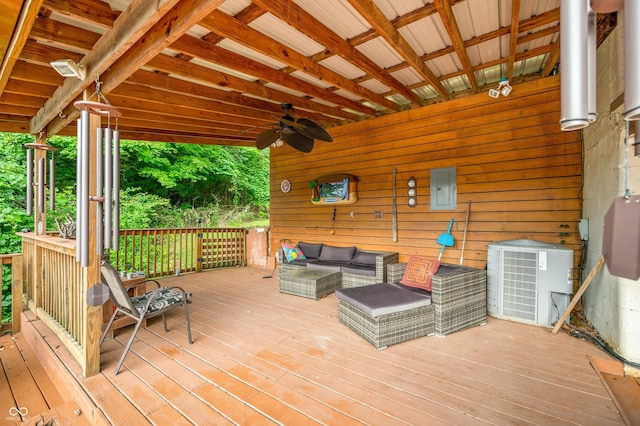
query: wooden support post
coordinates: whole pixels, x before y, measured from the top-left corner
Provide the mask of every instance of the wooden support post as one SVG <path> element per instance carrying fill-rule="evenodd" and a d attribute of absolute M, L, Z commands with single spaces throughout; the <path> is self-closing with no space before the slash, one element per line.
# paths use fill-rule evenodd
<path fill-rule="evenodd" d="M 604 258 L 602 255 L 598 260 L 596 264 L 587 277 L 581 286 L 578 291 L 574 296 L 569 305 L 556 324 L 552 331 L 552 334 L 556 334 L 577 303 L 584 293 L 597 272 L 602 266 L 604 262 Z"/>
<path fill-rule="evenodd" d="M 102 316 L 101 307 L 94 307 L 90 305 L 84 299 L 81 303 L 86 303 L 86 331 L 84 349 L 84 358 L 85 364 L 83 370 L 84 377 L 88 377 L 97 374 L 100 370 L 100 350 L 99 341 L 101 336 Z M 90 202 L 89 207 L 89 242 L 88 240 L 89 263 L 82 276 L 86 281 L 84 282 L 85 294 L 87 289 L 100 281 L 100 264 L 101 258 L 96 252 L 96 228 L 103 225 L 96 220 L 96 206 L 95 202 Z M 96 162 L 95 150 L 97 135 L 97 130 L 101 124 L 100 116 L 94 114 L 90 114 L 90 140 L 85 149 L 89 149 L 90 167 L 89 187 L 90 194 L 95 193 L 96 183 L 97 178 L 96 173 L 98 169 Z"/>
<path fill-rule="evenodd" d="M 21 316 L 23 304 L 23 256 L 14 256 L 12 259 L 12 323 L 12 333 L 15 334 L 19 332 L 21 327 Z"/>

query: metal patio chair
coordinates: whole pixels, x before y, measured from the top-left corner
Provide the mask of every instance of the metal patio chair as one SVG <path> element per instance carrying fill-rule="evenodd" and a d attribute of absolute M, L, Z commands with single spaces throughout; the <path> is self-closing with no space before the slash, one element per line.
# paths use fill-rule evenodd
<path fill-rule="evenodd" d="M 100 347 L 105 339 L 114 321 L 118 315 L 123 315 L 136 321 L 134 329 L 115 370 L 115 374 L 117 375 L 139 329 L 145 320 L 159 315 L 163 317 L 165 331 L 169 331 L 167 327 L 166 312 L 181 305 L 184 309 L 189 344 L 193 343 L 191 334 L 188 307 L 191 297 L 191 293 L 187 293 L 181 288 L 176 286 L 170 287 L 161 287 L 157 280 L 148 280 L 134 284 L 126 288 L 116 270 L 108 263 L 102 261 L 101 270 L 102 282 L 109 287 L 111 299 L 115 309 L 104 331 L 100 341 Z M 155 282 L 157 288 L 137 296 L 130 296 L 128 291 L 136 286 Z"/>

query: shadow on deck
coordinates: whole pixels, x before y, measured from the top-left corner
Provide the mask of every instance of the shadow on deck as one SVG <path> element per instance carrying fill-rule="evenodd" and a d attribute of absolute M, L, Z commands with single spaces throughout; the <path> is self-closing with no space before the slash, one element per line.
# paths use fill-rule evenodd
<path fill-rule="evenodd" d="M 592 365 L 594 358 L 610 363 L 610 357 L 596 346 L 561 333 L 552 336 L 547 329 L 489 318 L 487 326 L 471 328 L 442 338 L 431 336 L 410 341 L 379 351 L 337 321 L 337 302 L 333 294 L 318 301 L 278 293 L 278 277 L 264 278 L 271 270 L 245 267 L 224 269 L 163 279 L 162 285 L 178 285 L 195 294 L 190 308 L 194 345 L 188 345 L 181 310 L 169 315 L 169 333 L 165 333 L 160 318 L 150 321 L 147 329 L 140 330 L 120 373 L 114 377 L 113 371 L 131 330 L 130 326 L 117 331 L 102 347 L 101 374 L 85 379 L 78 377 L 79 366 L 44 325 L 29 313 L 23 314 L 23 331 L 14 339 L 2 336 L 0 358 L 7 373 L 0 377 L 0 401 L 5 400 L 6 388 L 14 392 L 8 406 L 0 405 L 0 425 L 11 407 L 28 407 L 31 416 L 59 408 L 59 424 L 249 424 L 341 424 L 556 424 L 613 425 L 628 422 L 601 375 Z M 28 366 L 20 376 L 31 374 L 47 406 L 15 394 L 12 377 L 19 357 L 7 351 L 6 342 L 15 342 Z M 36 353 L 42 367 L 30 373 Z M 58 390 L 58 396 L 46 397 L 46 388 Z"/>

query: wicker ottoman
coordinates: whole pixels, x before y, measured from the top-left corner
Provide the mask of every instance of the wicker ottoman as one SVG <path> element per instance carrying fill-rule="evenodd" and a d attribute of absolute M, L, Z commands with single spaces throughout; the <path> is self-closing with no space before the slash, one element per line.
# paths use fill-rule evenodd
<path fill-rule="evenodd" d="M 435 333 L 435 311 L 429 297 L 403 289 L 391 284 L 375 284 L 370 286 L 342 289 L 337 291 L 339 314 L 339 321 L 354 331 L 378 349 L 384 349 L 388 346 L 416 338 L 430 335 Z"/>
<path fill-rule="evenodd" d="M 317 300 L 341 287 L 341 273 L 325 270 L 306 268 L 299 268 L 280 275 L 280 292 L 293 295 L 310 298 Z"/>

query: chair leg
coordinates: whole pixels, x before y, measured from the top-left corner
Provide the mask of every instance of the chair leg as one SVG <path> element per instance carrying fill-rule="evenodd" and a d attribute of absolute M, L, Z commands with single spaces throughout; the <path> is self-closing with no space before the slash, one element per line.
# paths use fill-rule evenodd
<path fill-rule="evenodd" d="M 113 313 L 104 331 L 100 340 L 99 346 L 101 346 L 103 343 L 106 337 L 115 318 L 118 312 L 116 308 Z"/>
<path fill-rule="evenodd" d="M 189 345 L 193 343 L 192 338 L 190 326 L 190 321 L 188 309 L 188 303 L 184 303 L 183 301 L 185 312 L 186 321 L 186 325 L 188 336 Z"/>
<path fill-rule="evenodd" d="M 137 322 L 135 325 L 134 329 L 130 338 L 126 345 L 123 353 L 116 367 L 114 375 L 118 374 L 122 364 L 130 348 L 141 325 L 144 320 L 144 317 L 141 317 Z"/>

